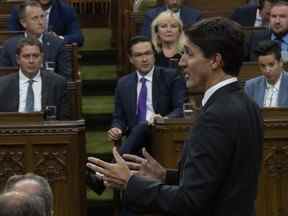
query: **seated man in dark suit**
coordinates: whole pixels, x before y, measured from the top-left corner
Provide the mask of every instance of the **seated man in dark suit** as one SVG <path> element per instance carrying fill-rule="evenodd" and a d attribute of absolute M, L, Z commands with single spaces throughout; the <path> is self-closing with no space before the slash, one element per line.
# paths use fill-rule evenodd
<path fill-rule="evenodd" d="M 189 137 L 183 146 L 181 158 L 179 162 L 179 171 L 174 173 L 168 172 L 151 157 L 142 158 L 132 155 L 136 160 L 132 163 L 126 163 L 127 155 L 122 156 L 113 148 L 115 163 L 109 163 L 102 160 L 90 157 L 87 166 L 94 171 L 102 174 L 105 185 L 114 188 L 120 188 L 126 192 L 124 197 L 128 207 L 135 211 L 151 209 L 162 215 L 196 216 L 255 216 L 255 204 L 258 176 L 260 171 L 263 145 L 263 133 L 262 116 L 259 108 L 242 90 L 237 78 L 242 62 L 244 43 L 244 34 L 238 24 L 230 20 L 218 17 L 216 18 L 204 19 L 186 30 L 187 39 L 185 44 L 184 53 L 179 63 L 191 88 L 199 89 L 205 92 L 202 102 L 203 106 L 199 114 L 197 122 L 189 133 Z M 167 182 L 171 174 L 178 177 L 178 182 Z"/>
<path fill-rule="evenodd" d="M 82 46 L 84 40 L 74 8 L 67 4 L 66 1 L 60 0 L 36 0 L 40 3 L 45 15 L 45 31 L 54 33 L 64 40 L 64 43 L 75 43 L 79 46 Z M 12 31 L 16 31 L 23 30 L 21 23 L 19 14 L 16 6 L 12 11 L 10 17 L 9 16 L 8 30 Z"/>
<path fill-rule="evenodd" d="M 44 111 L 48 107 L 53 107 L 56 115 L 56 119 L 69 119 L 69 106 L 66 94 L 66 82 L 63 77 L 55 73 L 41 69 L 41 67 L 43 60 L 43 49 L 41 44 L 36 38 L 28 37 L 19 41 L 16 51 L 17 57 L 17 63 L 19 66 L 19 73 L 16 73 L 0 77 L 0 101 L 2 101 L 0 108 L 0 112 L 25 112 Z"/>
<path fill-rule="evenodd" d="M 249 56 L 246 57 L 246 60 L 251 61 L 256 61 L 257 59 L 254 52 L 259 42 L 265 40 L 276 40 L 281 46 L 281 57 L 287 61 L 288 55 L 288 2 L 286 1 L 278 1 L 274 3 L 273 2 L 270 12 L 270 18 L 269 23 L 270 28 L 265 29 L 261 31 L 255 31 L 251 36 L 248 42 L 247 52 Z"/>
<path fill-rule="evenodd" d="M 237 22 L 243 26 L 255 26 L 253 27 L 267 26 L 269 23 L 270 14 L 270 10 L 272 5 L 276 0 L 259 0 L 259 5 L 253 4 L 248 4 L 243 6 L 236 9 L 231 16 L 231 19 Z"/>
<path fill-rule="evenodd" d="M 136 69 L 136 71 L 123 77 L 118 81 L 115 93 L 115 110 L 113 114 L 112 127 L 108 132 L 108 137 L 116 142 L 121 139 L 123 135 L 127 135 L 127 139 L 120 147 L 119 151 L 122 153 L 138 153 L 144 145 L 149 145 L 151 136 L 150 126 L 156 118 L 165 118 L 181 117 L 183 114 L 183 105 L 186 94 L 186 88 L 184 79 L 178 72 L 172 69 L 166 69 L 154 66 L 155 60 L 154 51 L 150 40 L 143 36 L 137 36 L 131 39 L 129 46 L 129 59 Z M 94 175 L 90 173 L 87 176 L 87 182 L 91 189 L 100 194 L 105 188 L 102 182 Z"/>
<path fill-rule="evenodd" d="M 144 20 L 141 34 L 145 36 L 150 38 L 151 36 L 151 24 L 154 19 L 162 12 L 166 10 L 170 10 L 174 12 L 181 20 L 183 24 L 184 28 L 200 20 L 201 16 L 200 12 L 197 10 L 193 8 L 185 6 L 182 5 L 182 0 L 164 0 L 165 4 L 156 7 L 146 12 L 144 16 Z"/>
<path fill-rule="evenodd" d="M 258 65 L 263 75 L 246 81 L 245 88 L 246 93 L 252 98 L 254 99 L 257 104 L 261 107 L 288 107 L 288 74 L 284 71 L 283 66 L 283 62 L 281 58 L 281 52 L 279 44 L 275 41 L 267 40 L 269 41 L 263 41 L 259 43 L 255 51 L 257 58 Z"/>
<path fill-rule="evenodd" d="M 153 124 L 154 119 L 163 117 L 170 118 L 182 116 L 184 99 L 186 94 L 186 89 L 184 80 L 182 76 L 174 70 L 170 70 L 154 66 L 155 60 L 154 52 L 151 43 L 148 38 L 140 36 L 132 38 L 129 47 L 129 59 L 136 69 L 136 71 L 121 78 L 118 82 L 115 92 L 115 109 L 112 122 L 112 127 L 108 132 L 109 138 L 115 141 L 119 140 L 122 136 L 126 134 L 127 138 L 126 142 L 121 145 L 120 150 L 121 153 L 137 153 L 145 144 L 149 144 L 150 134 L 150 129 L 149 124 Z"/>
<path fill-rule="evenodd" d="M 68 52 L 65 50 L 63 40 L 49 33 L 44 32 L 44 13 L 42 9 L 40 4 L 36 1 L 25 1 L 20 7 L 19 12 L 20 21 L 25 30 L 25 34 L 24 37 L 31 36 L 35 37 L 42 43 L 44 55 L 43 64 L 44 68 L 48 70 L 53 70 L 67 79 L 71 79 L 72 68 L 71 63 L 69 59 Z M 20 35 L 11 38 L 4 42 L 0 58 L 0 66 L 17 66 L 16 55 L 16 50 L 17 42 L 24 36 Z"/>

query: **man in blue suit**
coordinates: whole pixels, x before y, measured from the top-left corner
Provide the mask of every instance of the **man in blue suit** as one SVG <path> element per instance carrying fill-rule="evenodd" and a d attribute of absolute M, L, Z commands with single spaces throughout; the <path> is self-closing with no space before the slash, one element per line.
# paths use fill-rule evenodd
<path fill-rule="evenodd" d="M 19 12 L 20 21 L 23 26 L 25 30 L 24 37 L 32 36 L 38 39 L 41 43 L 43 47 L 44 58 L 43 63 L 43 67 L 47 70 L 52 70 L 57 73 L 61 75 L 67 79 L 71 79 L 71 64 L 69 59 L 68 52 L 65 50 L 63 40 L 50 33 L 44 32 L 44 28 L 43 11 L 40 5 L 37 1 L 27 1 L 21 5 Z M 18 41 L 23 38 L 23 35 L 19 35 L 11 38 L 4 42 L 2 50 L 0 54 L 0 66 L 7 66 L 5 67 L 17 66 L 16 55 L 16 49 Z"/>
<path fill-rule="evenodd" d="M 275 41 L 261 41 L 255 51 L 259 67 L 263 75 L 252 79 L 247 81 L 245 87 L 245 91 L 250 97 L 254 99 L 257 104 L 261 107 L 288 107 L 288 74 L 284 71 L 283 67 L 283 63 L 281 57 L 281 50 L 279 44 Z"/>
<path fill-rule="evenodd" d="M 272 5 L 275 0 L 259 0 L 259 5 L 253 4 L 249 4 L 242 6 L 238 8 L 232 13 L 231 18 L 233 20 L 237 22 L 243 26 L 252 26 L 256 27 L 265 26 L 269 24 L 270 10 Z"/>
<path fill-rule="evenodd" d="M 47 21 L 45 25 L 45 30 L 53 33 L 63 39 L 64 39 L 64 43 L 75 43 L 79 46 L 82 46 L 84 39 L 82 34 L 80 28 L 74 8 L 69 5 L 65 2 L 61 0 L 38 0 L 44 12 L 45 18 Z M 12 11 L 9 19 L 8 26 L 8 30 L 13 31 L 24 30 L 20 22 L 18 9 L 15 7 Z"/>
<path fill-rule="evenodd" d="M 118 82 L 115 93 L 115 110 L 113 116 L 112 126 L 108 133 L 109 138 L 115 141 L 119 140 L 123 135 L 127 135 L 126 141 L 121 145 L 120 150 L 121 153 L 137 153 L 145 144 L 149 144 L 150 134 L 150 129 L 149 125 L 152 124 L 155 118 L 170 118 L 182 116 L 184 99 L 186 94 L 186 88 L 183 76 L 174 70 L 169 70 L 154 66 L 155 60 L 154 53 L 151 42 L 148 38 L 141 36 L 132 37 L 129 47 L 129 59 L 136 69 L 136 71 L 121 78 Z M 144 103 L 143 100 L 143 92 L 145 92 Z"/>
<path fill-rule="evenodd" d="M 142 35 L 143 35 L 150 38 L 151 36 L 151 24 L 154 19 L 162 12 L 166 10 L 170 10 L 177 14 L 179 16 L 183 23 L 184 27 L 193 24 L 199 20 L 200 20 L 201 16 L 200 12 L 197 10 L 193 8 L 185 6 L 182 5 L 182 0 L 165 0 L 165 4 L 161 5 L 150 10 L 145 13 L 144 17 L 144 21 L 142 29 Z"/>

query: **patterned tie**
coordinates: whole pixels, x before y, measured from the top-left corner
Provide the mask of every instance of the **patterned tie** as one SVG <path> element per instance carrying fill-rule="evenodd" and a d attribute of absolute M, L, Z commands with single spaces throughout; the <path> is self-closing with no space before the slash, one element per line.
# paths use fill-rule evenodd
<path fill-rule="evenodd" d="M 146 80 L 143 76 L 140 80 L 140 81 L 142 84 L 141 89 L 139 94 L 137 110 L 137 122 L 141 122 L 146 121 L 146 115 L 147 109 L 146 105 L 147 97 L 147 91 Z"/>
<path fill-rule="evenodd" d="M 25 112 L 34 112 L 34 94 L 32 86 L 34 81 L 31 78 L 28 82 L 27 94 L 26 99 Z"/>

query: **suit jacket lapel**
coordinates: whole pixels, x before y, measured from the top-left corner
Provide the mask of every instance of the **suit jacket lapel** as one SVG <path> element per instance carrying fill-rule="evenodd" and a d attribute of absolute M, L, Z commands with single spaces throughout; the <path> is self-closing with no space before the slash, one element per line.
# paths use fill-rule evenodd
<path fill-rule="evenodd" d="M 19 106 L 19 72 L 17 72 L 17 75 L 16 73 L 14 77 L 13 77 L 10 90 L 6 93 L 8 93 L 7 97 L 9 100 L 7 101 L 10 101 L 11 110 L 15 111 L 13 112 L 18 112 Z M 15 98 L 15 100 L 11 100 L 8 98 Z"/>
<path fill-rule="evenodd" d="M 152 105 L 155 113 L 159 113 L 158 107 L 159 108 L 158 104 L 159 92 L 159 72 L 157 68 L 155 67 L 154 69 L 152 83 Z"/>
<path fill-rule="evenodd" d="M 288 86 L 288 74 L 287 76 L 286 72 L 283 72 L 281 81 L 280 82 L 280 86 L 278 98 L 278 106 L 286 106 L 287 108 L 288 104 L 288 96 L 287 92 Z"/>
<path fill-rule="evenodd" d="M 264 107 L 264 100 L 266 85 L 266 81 L 264 77 L 263 76 L 259 83 L 259 86 L 256 87 L 255 99 L 257 104 L 262 107 L 263 105 Z"/>
<path fill-rule="evenodd" d="M 44 70 L 41 70 L 41 78 L 42 82 L 41 99 L 41 106 L 43 111 L 48 104 L 48 96 L 50 83 L 50 79 L 49 76 L 47 76 Z"/>
<path fill-rule="evenodd" d="M 44 32 L 43 36 L 42 41 L 44 57 L 43 61 L 44 65 L 47 60 L 48 58 L 49 60 L 49 52 L 50 48 L 49 48 L 51 45 L 47 38 L 47 36 Z"/>
<path fill-rule="evenodd" d="M 129 84 L 128 92 L 127 96 L 128 98 L 131 97 L 131 99 L 128 99 L 127 102 L 130 103 L 127 107 L 131 107 L 130 114 L 132 116 L 133 122 L 136 122 L 136 117 L 137 99 L 137 84 L 138 80 L 137 77 L 137 73 L 135 72 L 133 72 L 133 75 L 130 83 Z"/>

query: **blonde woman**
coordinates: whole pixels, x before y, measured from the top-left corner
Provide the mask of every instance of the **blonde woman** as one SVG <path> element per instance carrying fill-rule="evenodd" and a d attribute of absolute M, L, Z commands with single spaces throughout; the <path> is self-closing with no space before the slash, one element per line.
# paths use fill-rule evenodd
<path fill-rule="evenodd" d="M 157 16 L 152 23 L 151 28 L 152 38 L 152 42 L 156 51 L 156 65 L 163 67 L 170 68 L 176 68 L 181 57 L 182 56 L 184 40 L 183 26 L 182 22 L 174 12 L 168 11 L 164 11 Z"/>

